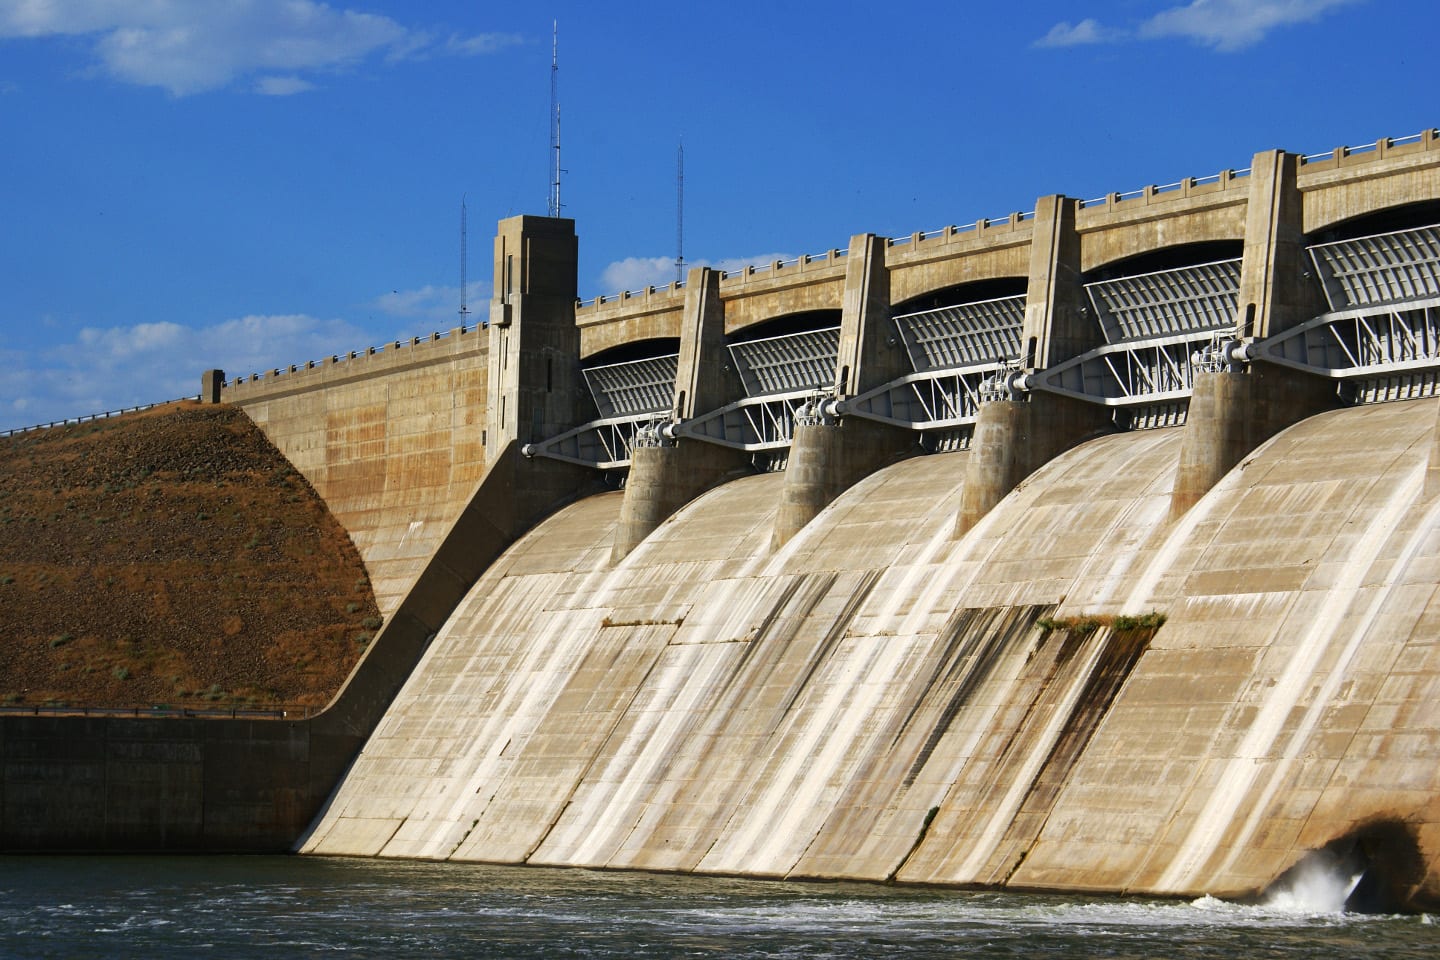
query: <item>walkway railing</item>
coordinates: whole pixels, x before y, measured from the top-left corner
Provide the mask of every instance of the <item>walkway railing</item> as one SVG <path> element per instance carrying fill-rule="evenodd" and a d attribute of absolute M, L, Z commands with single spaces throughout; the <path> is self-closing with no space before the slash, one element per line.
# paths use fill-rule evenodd
<path fill-rule="evenodd" d="M 1228 170 L 1202 177 L 1191 177 L 1160 185 L 1149 185 L 1129 191 L 1109 193 L 1097 198 L 1081 201 L 1080 206 L 1084 208 L 1174 193 L 1185 194 L 1198 187 L 1245 178 L 1253 171 L 1248 167 Z M 1306 164 L 1373 152 L 1383 152 L 1391 148 L 1419 143 L 1434 143 L 1437 139 L 1437 130 L 1431 129 L 1416 134 L 1395 138 L 1384 138 L 1374 143 L 1336 148 L 1330 151 L 1302 156 L 1301 163 Z M 936 230 L 924 231 L 891 239 L 888 244 L 894 246 L 972 231 L 1009 221 L 1034 219 L 1034 211 L 984 219 L 963 225 L 950 225 Z M 756 264 L 726 273 L 726 277 L 750 273 L 762 273 L 792 264 L 825 258 L 821 255 L 817 257 L 800 257 L 763 264 Z M 576 303 L 603 304 L 654 293 L 657 288 L 650 287 L 640 290 L 583 299 Z M 683 288 L 683 281 L 669 285 L 671 290 Z"/>
<path fill-rule="evenodd" d="M 56 427 L 80 424 L 117 417 L 121 415 L 143 411 L 181 402 L 201 399 L 198 395 L 121 408 L 105 412 L 70 418 L 0 431 L 0 438 L 10 437 L 33 431 Z"/>
<path fill-rule="evenodd" d="M 222 383 L 223 387 L 232 387 L 249 382 L 259 382 L 265 379 L 322 367 L 327 363 L 336 364 L 345 362 L 435 343 L 456 335 L 463 335 L 478 329 L 488 328 L 488 321 L 476 326 L 461 326 L 444 331 L 436 331 L 424 336 L 417 336 L 404 340 L 390 341 L 377 346 L 369 346 L 362 351 L 352 351 L 342 354 L 335 354 L 319 360 L 311 360 L 281 368 L 273 368 L 265 374 L 257 372 L 247 377 L 242 375 Z"/>

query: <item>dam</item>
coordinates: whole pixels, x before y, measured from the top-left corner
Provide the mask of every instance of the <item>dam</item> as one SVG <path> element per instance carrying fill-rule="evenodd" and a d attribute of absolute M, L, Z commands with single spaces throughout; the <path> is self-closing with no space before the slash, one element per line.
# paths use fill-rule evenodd
<path fill-rule="evenodd" d="M 1029 213 L 899 239 L 857 234 L 845 249 L 725 274 L 696 267 L 682 283 L 578 302 L 573 222 L 524 216 L 500 222 L 489 323 L 232 380 L 207 372 L 207 398 L 241 407 L 325 498 L 365 558 L 387 624 L 332 706 L 313 720 L 276 722 L 88 721 L 89 753 L 75 746 L 74 717 L 3 723 L 5 849 L 298 849 L 300 853 L 1183 896 L 1255 894 L 1319 850 L 1351 863 L 1375 902 L 1422 907 L 1440 902 L 1440 438 L 1440 142 L 1435 132 L 1322 154 L 1256 153 L 1249 168 L 1087 201 L 1044 195 Z M 42 812 L 63 782 L 103 782 L 64 832 Z"/>

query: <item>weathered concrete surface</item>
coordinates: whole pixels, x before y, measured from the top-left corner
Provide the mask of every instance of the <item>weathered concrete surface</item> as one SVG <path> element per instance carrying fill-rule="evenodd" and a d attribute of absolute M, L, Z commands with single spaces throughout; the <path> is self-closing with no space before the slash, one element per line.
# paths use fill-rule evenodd
<path fill-rule="evenodd" d="M 633 579 L 627 570 L 651 549 L 646 544 L 612 572 L 608 556 L 621 494 L 607 494 L 580 502 L 540 526 L 488 572 L 434 643 L 401 698 L 426 707 L 392 710 L 373 738 L 375 749 L 360 761 L 367 772 L 347 780 L 303 850 L 323 853 L 523 860 L 544 837 L 619 717 L 629 708 L 638 683 L 683 624 L 694 597 L 714 582 L 726 583 L 737 569 L 756 566 L 768 539 L 771 510 L 758 505 L 772 499 L 780 478 L 772 475 L 735 481 L 701 499 L 720 506 L 718 513 L 689 524 L 666 523 L 660 530 L 683 530 L 686 537 L 654 565 L 651 578 Z"/>
<path fill-rule="evenodd" d="M 966 464 L 966 480 L 955 522 L 955 534 L 964 535 L 1034 471 L 1065 450 L 1087 438 L 1114 430 L 1105 408 L 1057 395 L 1037 393 L 1024 399 L 995 401 L 982 405 L 977 418 L 971 455 Z"/>
<path fill-rule="evenodd" d="M 1177 894 L 1238 893 L 1264 886 L 1307 851 L 1380 821 L 1410 832 L 1424 869 L 1393 880 L 1420 904 L 1440 899 L 1439 646 L 1440 505 L 1423 494 L 1437 408 L 1430 400 L 1337 411 L 1300 423 L 1251 454 L 1175 525 L 1167 521 L 1181 437 L 1177 430 L 1114 435 L 1084 443 L 1039 469 L 958 541 L 947 528 L 960 500 L 966 453 L 912 459 L 861 480 L 773 556 L 764 547 L 778 494 L 777 477 L 755 477 L 716 488 L 681 511 L 614 568 L 606 563 L 619 497 L 590 498 L 553 517 L 492 567 L 443 629 L 306 844 L 310 852 L 634 867 L 775 876 L 823 876 Z M 1169 616 L 1160 632 L 1042 628 L 1041 616 L 1140 614 L 1153 609 Z"/>
<path fill-rule="evenodd" d="M 795 428 L 779 508 L 776 515 L 772 546 L 778 549 L 816 518 L 826 506 L 857 481 L 887 464 L 922 452 L 914 432 L 890 425 L 853 417 L 836 422 L 798 423 Z"/>
<path fill-rule="evenodd" d="M 345 761 L 328 755 L 312 738 L 307 722 L 39 717 L 7 717 L 0 732 L 0 850 L 54 852 L 133 851 L 280 852 L 290 848 L 297 828 L 318 809 L 328 790 L 324 782 L 343 773 Z M 348 744 L 351 754 L 364 739 L 356 736 Z"/>
<path fill-rule="evenodd" d="M 1434 695 L 1440 651 L 1436 644 L 1438 503 L 1423 491 L 1435 404 L 1419 401 L 1323 414 L 1292 428 L 1252 455 L 1180 521 L 1126 599 L 1169 612 L 1169 617 L 1072 777 L 1017 879 L 1038 885 L 1169 891 L 1238 891 L 1262 885 L 1299 853 L 1378 820 L 1406 824 L 1425 859 L 1424 893 L 1433 904 L 1440 889 L 1440 766 L 1436 765 L 1440 708 Z"/>
<path fill-rule="evenodd" d="M 380 610 L 387 617 L 392 614 L 475 487 L 486 466 L 484 439 L 489 335 L 476 327 L 433 341 L 391 345 L 384 351 L 228 386 L 221 399 L 241 407 L 311 484 L 350 535 L 366 565 Z"/>
<path fill-rule="evenodd" d="M 633 449 L 612 555 L 617 562 L 622 559 L 680 507 L 719 482 L 752 472 L 750 455 L 744 451 L 692 440 L 666 441 L 663 446 L 637 446 Z M 700 267 L 690 270 L 685 288 L 684 312 L 670 420 L 677 423 L 718 408 L 743 396 L 744 390 L 725 347 L 724 310 L 719 291 L 720 273 L 707 267 Z"/>

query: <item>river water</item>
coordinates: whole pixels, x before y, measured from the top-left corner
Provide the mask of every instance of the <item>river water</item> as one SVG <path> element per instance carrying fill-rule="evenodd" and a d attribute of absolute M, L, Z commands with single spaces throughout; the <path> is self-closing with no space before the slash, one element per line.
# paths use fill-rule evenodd
<path fill-rule="evenodd" d="M 1328 912 L 1328 905 L 1294 900 L 1269 906 L 1239 906 L 1207 898 L 1186 902 L 984 893 L 845 883 L 810 884 L 444 863 L 285 857 L 0 857 L 0 958 L 287 958 L 291 957 L 560 958 L 707 957 L 756 958 L 1065 957 L 1145 958 L 1440 957 L 1440 924 L 1427 916 L 1367 916 Z"/>

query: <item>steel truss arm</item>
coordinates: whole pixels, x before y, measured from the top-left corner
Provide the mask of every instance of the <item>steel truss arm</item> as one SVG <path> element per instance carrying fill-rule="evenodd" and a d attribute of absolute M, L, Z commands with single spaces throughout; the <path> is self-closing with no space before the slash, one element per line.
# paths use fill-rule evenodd
<path fill-rule="evenodd" d="M 758 397 L 748 397 L 697 417 L 661 428 L 666 437 L 694 439 L 736 449 L 755 452 L 781 449 L 790 446 L 797 416 L 802 416 L 824 396 L 814 388 Z"/>
<path fill-rule="evenodd" d="M 1020 377 L 1026 389 L 1041 390 L 1111 407 L 1141 407 L 1185 401 L 1192 393 L 1195 373 L 1218 361 L 1265 361 L 1337 380 L 1358 381 L 1367 400 L 1433 395 L 1440 391 L 1440 297 L 1402 303 L 1330 312 L 1264 341 L 1249 343 L 1229 341 L 1216 350 L 1217 332 L 1204 330 L 1104 346 L 1044 371 Z M 917 430 L 937 430 L 973 424 L 984 395 L 1010 367 L 1002 361 L 909 374 L 858 396 L 837 401 L 814 387 L 744 399 L 687 421 L 671 424 L 663 412 L 600 419 L 525 448 L 526 456 L 542 456 L 601 469 L 614 469 L 629 465 L 630 452 L 642 430 L 671 440 L 683 437 L 752 452 L 781 450 L 791 443 L 797 418 L 816 416 L 855 416 Z"/>
<path fill-rule="evenodd" d="M 1261 360 L 1336 379 L 1355 379 L 1440 369 L 1440 296 L 1401 304 L 1364 307 L 1327 313 L 1252 346 L 1249 353 Z"/>
<path fill-rule="evenodd" d="M 522 451 L 527 458 L 539 456 L 603 470 L 627 467 L 630 463 L 632 450 L 638 433 L 666 419 L 665 415 L 642 414 L 596 420 L 551 438 L 526 445 Z"/>
<path fill-rule="evenodd" d="M 982 385 L 995 374 L 1008 368 L 1005 362 L 989 362 L 962 367 L 909 374 L 862 394 L 825 405 L 832 415 L 854 416 L 916 430 L 932 430 L 974 424 L 982 396 Z"/>
<path fill-rule="evenodd" d="M 1216 333 L 1211 330 L 1193 330 L 1148 340 L 1106 345 L 1029 377 L 1029 387 L 1107 406 L 1125 407 L 1184 399 L 1191 395 L 1197 364 L 1196 350 L 1213 342 Z"/>

